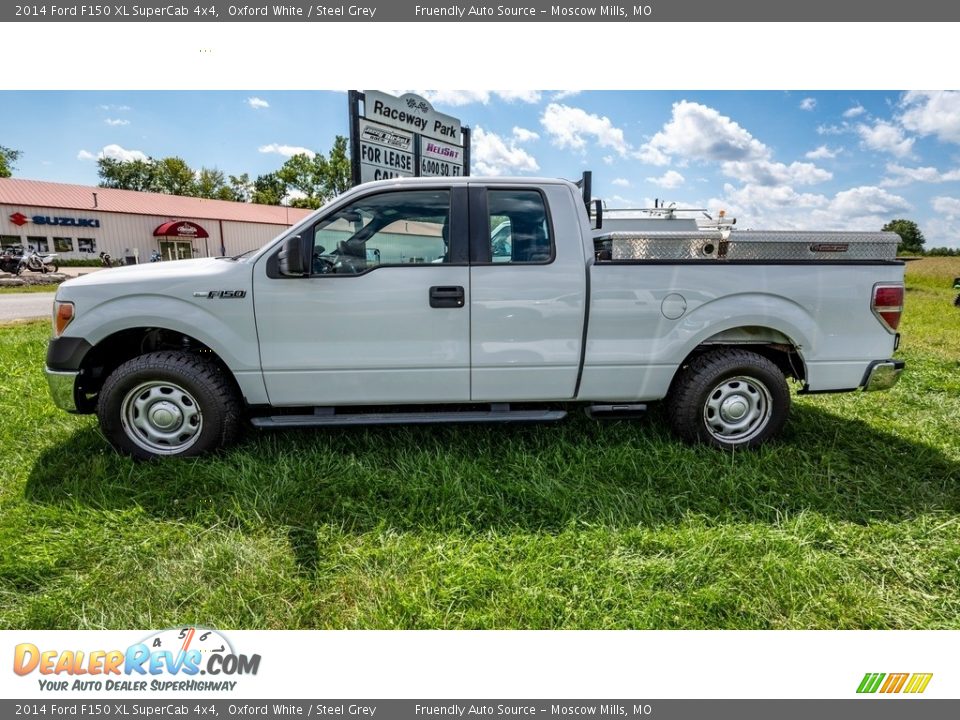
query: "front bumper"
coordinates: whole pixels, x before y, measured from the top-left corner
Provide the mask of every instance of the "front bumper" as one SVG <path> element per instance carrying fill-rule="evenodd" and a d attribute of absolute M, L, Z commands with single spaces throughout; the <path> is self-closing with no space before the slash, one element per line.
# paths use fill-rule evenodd
<path fill-rule="evenodd" d="M 75 383 L 80 371 L 73 371 L 51 370 L 48 366 L 44 369 L 52 399 L 57 407 L 72 413 L 77 413 L 77 408 L 75 394 Z"/>
<path fill-rule="evenodd" d="M 898 382 L 899 378 L 905 367 L 905 361 L 891 359 L 875 361 L 871 363 L 866 372 L 861 386 L 864 392 L 886 390 L 891 388 Z"/>

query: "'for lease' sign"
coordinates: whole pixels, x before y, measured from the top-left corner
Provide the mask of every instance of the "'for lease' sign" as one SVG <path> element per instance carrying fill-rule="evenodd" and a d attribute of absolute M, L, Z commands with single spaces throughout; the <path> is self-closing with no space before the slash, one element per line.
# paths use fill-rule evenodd
<path fill-rule="evenodd" d="M 361 118 L 359 122 L 360 140 L 359 144 L 360 156 L 360 182 L 411 176 L 415 176 L 414 141 L 412 134 Z"/>

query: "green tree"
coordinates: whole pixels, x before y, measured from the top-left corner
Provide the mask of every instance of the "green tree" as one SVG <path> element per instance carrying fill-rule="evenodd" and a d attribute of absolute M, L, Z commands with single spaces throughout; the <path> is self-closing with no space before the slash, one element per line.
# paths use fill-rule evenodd
<path fill-rule="evenodd" d="M 156 191 L 157 166 L 153 159 L 125 161 L 104 157 L 98 160 L 98 173 L 101 187 L 130 190 L 149 192 Z"/>
<path fill-rule="evenodd" d="M 168 157 L 155 162 L 157 167 L 156 183 L 157 191 L 164 193 L 181 196 L 197 196 L 198 190 L 195 173 L 181 157 Z"/>
<path fill-rule="evenodd" d="M 215 168 L 201 168 L 196 174 L 195 178 L 196 194 L 197 197 L 213 199 L 225 199 L 221 197 L 221 191 L 225 189 L 229 192 L 229 188 L 226 185 L 224 173 Z"/>
<path fill-rule="evenodd" d="M 20 151 L 11 149 L 4 146 L 0 145 L 0 178 L 10 178 L 16 162 L 23 153 Z"/>
<path fill-rule="evenodd" d="M 253 189 L 251 195 L 251 200 L 253 203 L 269 205 L 281 205 L 286 192 L 286 184 L 280 178 L 277 173 L 269 173 L 267 174 L 258 176 L 253 183 Z"/>
<path fill-rule="evenodd" d="M 348 145 L 346 137 L 338 135 L 330 152 L 326 173 L 327 177 L 327 190 L 332 198 L 351 188 L 351 164 L 348 152 Z"/>
<path fill-rule="evenodd" d="M 328 157 L 320 153 L 310 156 L 306 154 L 296 155 L 287 160 L 276 174 L 287 185 L 287 195 L 294 190 L 299 195 L 289 202 L 293 207 L 317 208 L 351 187 L 350 168 L 350 161 L 347 150 L 347 138 L 337 135 Z"/>
<path fill-rule="evenodd" d="M 239 176 L 229 175 L 229 188 L 232 194 L 232 200 L 240 202 L 250 202 L 253 190 L 253 184 L 250 179 L 248 173 L 244 173 Z"/>
<path fill-rule="evenodd" d="M 883 226 L 882 231 L 894 232 L 900 236 L 901 241 L 898 245 L 897 251 L 898 253 L 918 254 L 922 254 L 925 241 L 923 234 L 916 223 L 910 220 L 904 219 L 894 219 Z"/>
<path fill-rule="evenodd" d="M 285 186 L 285 195 L 295 192 L 299 195 L 289 203 L 295 207 L 319 208 L 325 198 L 323 166 L 327 161 L 320 153 L 312 156 L 302 153 L 293 156 L 286 161 L 276 174 Z"/>

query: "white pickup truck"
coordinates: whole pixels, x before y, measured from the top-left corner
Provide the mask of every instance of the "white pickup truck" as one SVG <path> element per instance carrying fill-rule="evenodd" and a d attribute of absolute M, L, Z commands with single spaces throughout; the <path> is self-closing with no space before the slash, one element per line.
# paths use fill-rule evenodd
<path fill-rule="evenodd" d="M 97 413 L 103 432 L 118 450 L 140 458 L 196 455 L 228 443 L 246 418 L 259 428 L 368 424 L 558 420 L 579 404 L 593 417 L 633 415 L 650 401 L 666 400 L 670 423 L 681 438 L 725 448 L 754 447 L 778 433 L 787 419 L 791 397 L 786 378 L 796 379 L 800 393 L 887 389 L 895 383 L 905 364 L 892 358 L 903 301 L 903 264 L 895 260 L 896 235 L 881 233 L 767 233 L 685 225 L 612 223 L 618 230 L 605 233 L 599 213 L 590 213 L 579 184 L 553 179 L 433 178 L 382 181 L 353 188 L 262 248 L 244 256 L 145 264 L 103 271 L 66 282 L 57 293 L 45 370 L 55 403 L 70 412 Z"/>

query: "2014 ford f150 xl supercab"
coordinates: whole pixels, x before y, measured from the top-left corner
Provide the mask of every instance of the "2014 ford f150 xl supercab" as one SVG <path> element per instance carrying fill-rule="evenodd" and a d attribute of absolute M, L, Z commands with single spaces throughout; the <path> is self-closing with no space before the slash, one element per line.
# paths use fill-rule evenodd
<path fill-rule="evenodd" d="M 885 389 L 895 384 L 904 364 L 892 357 L 903 300 L 903 264 L 895 260 L 896 235 L 881 233 L 769 233 L 684 225 L 611 222 L 616 231 L 598 229 L 577 183 L 546 179 L 425 178 L 384 181 L 354 187 L 258 251 L 244 256 L 154 263 L 107 270 L 65 282 L 57 292 L 46 371 L 54 401 L 67 411 L 98 414 L 103 432 L 118 450 L 140 458 L 196 455 L 227 443 L 247 417 L 258 428 L 393 423 L 557 420 L 577 403 L 595 417 L 640 412 L 648 401 L 666 400 L 671 426 L 683 438 L 727 448 L 756 446 L 782 430 L 791 404 L 787 378 L 796 379 L 802 393 Z"/>

